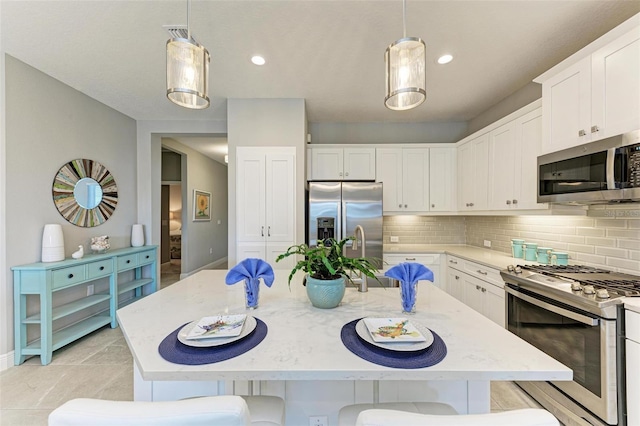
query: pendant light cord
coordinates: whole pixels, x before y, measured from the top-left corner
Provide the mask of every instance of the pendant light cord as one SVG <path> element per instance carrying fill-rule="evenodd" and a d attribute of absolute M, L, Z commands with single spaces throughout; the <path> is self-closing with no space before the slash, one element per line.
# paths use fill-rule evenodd
<path fill-rule="evenodd" d="M 187 0 L 188 5 L 187 12 L 187 31 L 188 35 L 187 39 L 190 41 L 191 41 L 190 22 L 191 3 L 190 0 Z"/>
<path fill-rule="evenodd" d="M 406 0 L 403 0 L 403 38 L 406 38 Z"/>

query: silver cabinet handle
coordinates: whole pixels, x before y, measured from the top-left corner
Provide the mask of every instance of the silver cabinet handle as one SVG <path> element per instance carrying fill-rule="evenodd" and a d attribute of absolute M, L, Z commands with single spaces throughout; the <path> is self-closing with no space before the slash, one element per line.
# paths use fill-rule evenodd
<path fill-rule="evenodd" d="M 480 270 L 475 271 L 478 272 L 478 273 L 486 276 L 487 274 L 487 272 Z"/>
<path fill-rule="evenodd" d="M 414 261 L 416 260 L 415 256 L 414 258 L 405 258 L 405 260 L 410 261 Z"/>
<path fill-rule="evenodd" d="M 517 199 L 513 199 L 512 202 L 514 205 L 518 204 L 518 200 Z"/>
<path fill-rule="evenodd" d="M 401 208 L 402 208 L 402 204 L 399 204 L 398 207 Z"/>
<path fill-rule="evenodd" d="M 480 290 L 482 288 L 478 285 L 475 286 L 477 290 Z"/>
<path fill-rule="evenodd" d="M 339 176 L 343 176 L 343 172 L 339 172 Z"/>
<path fill-rule="evenodd" d="M 472 207 L 474 206 L 474 203 L 469 203 L 469 206 Z"/>
<path fill-rule="evenodd" d="M 460 278 L 460 277 L 456 275 L 455 278 L 457 280 L 461 279 Z"/>
<path fill-rule="evenodd" d="M 270 226 L 268 226 L 268 234 L 266 234 L 270 237 L 271 236 L 270 233 Z"/>
<path fill-rule="evenodd" d="M 453 260 L 449 260 L 449 262 L 453 264 L 457 264 L 458 262 Z"/>
<path fill-rule="evenodd" d="M 264 237 L 264 226 L 261 226 L 261 236 Z"/>
<path fill-rule="evenodd" d="M 511 204 L 511 200 L 506 200 L 506 204 L 509 205 Z"/>
<path fill-rule="evenodd" d="M 345 172 L 345 176 L 349 176 L 349 172 Z"/>
<path fill-rule="evenodd" d="M 481 288 L 481 291 L 484 293 L 487 291 L 486 288 Z"/>
<path fill-rule="evenodd" d="M 597 125 L 595 125 L 591 127 L 591 133 L 595 133 L 599 131 L 599 129 Z"/>
<path fill-rule="evenodd" d="M 407 204 L 404 204 L 404 208 L 407 208 L 408 207 Z"/>
<path fill-rule="evenodd" d="M 586 133 L 584 129 L 580 130 L 579 130 L 578 134 L 580 138 L 581 137 L 586 135 Z"/>
<path fill-rule="evenodd" d="M 434 208 L 435 208 L 435 204 L 432 204 L 431 207 Z"/>

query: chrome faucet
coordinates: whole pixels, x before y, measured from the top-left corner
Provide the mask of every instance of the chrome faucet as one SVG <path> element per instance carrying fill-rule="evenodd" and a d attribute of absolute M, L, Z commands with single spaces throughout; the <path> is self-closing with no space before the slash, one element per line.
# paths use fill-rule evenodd
<path fill-rule="evenodd" d="M 361 256 L 359 257 L 365 258 L 365 252 L 366 240 L 364 228 L 360 225 L 355 226 L 354 236 L 355 238 L 352 245 L 352 250 L 357 250 L 358 246 L 358 230 L 361 235 Z M 368 286 L 367 277 L 363 275 L 361 271 L 359 275 L 360 278 L 358 291 L 363 292 L 368 292 Z"/>

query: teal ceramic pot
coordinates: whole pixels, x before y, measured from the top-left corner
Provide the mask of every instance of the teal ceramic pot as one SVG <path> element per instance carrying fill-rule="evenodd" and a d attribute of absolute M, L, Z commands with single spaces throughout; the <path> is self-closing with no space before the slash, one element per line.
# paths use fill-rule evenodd
<path fill-rule="evenodd" d="M 537 250 L 538 244 L 536 243 L 525 242 L 523 246 L 524 258 L 526 260 L 533 261 L 537 261 Z"/>
<path fill-rule="evenodd" d="M 552 251 L 551 254 L 551 263 L 557 265 L 568 265 L 568 261 L 569 255 L 567 254 L 569 253 Z"/>
<path fill-rule="evenodd" d="M 306 289 L 308 297 L 314 307 L 325 309 L 335 308 L 339 305 L 345 293 L 346 280 L 344 277 L 332 280 L 321 280 L 306 276 Z"/>
<path fill-rule="evenodd" d="M 512 244 L 512 254 L 514 258 L 523 258 L 523 248 L 524 240 L 522 239 L 513 239 L 511 240 Z"/>
<path fill-rule="evenodd" d="M 550 255 L 552 251 L 552 248 L 546 247 L 538 247 L 537 250 L 537 261 L 542 264 L 549 264 L 551 261 Z"/>

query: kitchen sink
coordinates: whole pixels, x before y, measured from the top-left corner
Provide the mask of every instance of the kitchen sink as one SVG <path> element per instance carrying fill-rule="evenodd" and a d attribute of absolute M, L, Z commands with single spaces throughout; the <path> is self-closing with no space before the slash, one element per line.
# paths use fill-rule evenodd
<path fill-rule="evenodd" d="M 383 287 L 398 287 L 399 285 L 397 280 L 387 277 L 383 275 L 376 275 L 377 280 L 373 278 L 368 277 L 364 277 L 367 281 L 367 287 L 376 287 L 378 288 Z M 348 282 L 347 286 L 359 285 L 361 278 L 357 277 L 352 278 L 353 284 L 349 283 Z"/>

